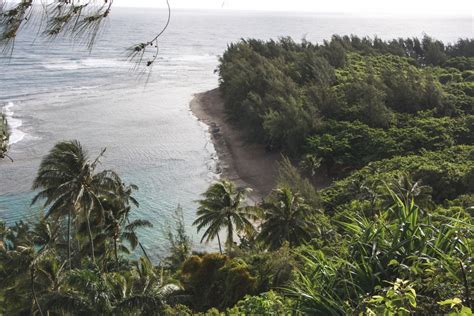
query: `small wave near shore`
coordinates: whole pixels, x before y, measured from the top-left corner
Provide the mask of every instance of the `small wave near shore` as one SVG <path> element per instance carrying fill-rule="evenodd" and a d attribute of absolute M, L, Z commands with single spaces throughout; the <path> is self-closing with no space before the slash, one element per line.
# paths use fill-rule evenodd
<path fill-rule="evenodd" d="M 218 169 L 223 177 L 234 182 L 240 187 L 249 187 L 254 190 L 249 198 L 255 203 L 259 202 L 272 191 L 276 183 L 277 177 L 277 163 L 281 157 L 279 153 L 273 153 L 267 152 L 264 145 L 246 142 L 244 133 L 229 122 L 225 113 L 223 98 L 218 88 L 205 92 L 196 94 L 190 105 L 191 110 L 198 120 L 204 123 L 208 126 L 210 135 L 218 157 Z"/>
<path fill-rule="evenodd" d="M 25 138 L 26 134 L 19 128 L 24 124 L 22 120 L 14 116 L 14 112 L 13 112 L 12 108 L 16 106 L 13 102 L 7 102 L 7 104 L 2 108 L 2 112 L 6 115 L 8 124 L 9 132 L 10 132 L 9 143 L 10 145 L 15 144 L 21 141 Z"/>

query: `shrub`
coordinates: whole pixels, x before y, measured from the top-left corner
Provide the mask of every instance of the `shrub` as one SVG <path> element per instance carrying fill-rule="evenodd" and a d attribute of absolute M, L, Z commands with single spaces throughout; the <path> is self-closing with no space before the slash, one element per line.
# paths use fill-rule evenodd
<path fill-rule="evenodd" d="M 181 278 L 185 288 L 186 292 L 192 295 L 193 309 L 200 311 L 205 311 L 211 308 L 225 309 L 232 306 L 245 295 L 253 293 L 256 280 L 250 275 L 248 267 L 246 263 L 239 259 L 231 259 L 226 256 L 218 254 L 207 254 L 201 257 L 193 256 L 187 259 L 183 265 Z"/>

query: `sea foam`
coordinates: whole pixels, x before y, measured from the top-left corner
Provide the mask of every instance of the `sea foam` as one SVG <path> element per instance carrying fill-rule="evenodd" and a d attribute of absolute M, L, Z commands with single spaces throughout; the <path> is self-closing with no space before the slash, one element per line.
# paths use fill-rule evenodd
<path fill-rule="evenodd" d="M 43 63 L 42 67 L 49 70 L 62 71 L 67 71 L 87 69 L 108 68 L 126 68 L 130 66 L 124 61 L 111 59 L 87 58 L 85 59 L 75 60 L 61 59 L 49 60 Z"/>
<path fill-rule="evenodd" d="M 26 134 L 27 133 L 25 133 L 19 129 L 23 124 L 22 120 L 19 119 L 14 117 L 14 113 L 11 108 L 15 106 L 16 105 L 12 102 L 8 102 L 2 109 L 7 118 L 9 130 L 10 131 L 9 144 L 11 145 L 19 142 L 25 138 Z"/>

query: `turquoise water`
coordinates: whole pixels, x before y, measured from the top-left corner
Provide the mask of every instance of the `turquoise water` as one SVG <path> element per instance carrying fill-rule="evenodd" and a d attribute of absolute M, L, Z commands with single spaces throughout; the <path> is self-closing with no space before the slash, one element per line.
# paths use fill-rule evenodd
<path fill-rule="evenodd" d="M 214 71 L 218 63 L 217 56 L 225 50 L 227 44 L 243 37 L 267 39 L 286 36 L 320 42 L 334 34 L 376 35 L 385 38 L 429 35 L 450 43 L 461 37 L 473 37 L 472 18 L 379 18 L 359 16 L 212 11 L 174 11 L 171 25 L 161 42 L 160 56 L 147 85 L 139 81 L 124 58 L 124 49 L 137 42 L 148 40 L 166 16 L 163 10 L 116 9 L 98 43 L 91 54 L 65 40 L 51 43 L 40 41 L 31 44 L 35 33 L 27 31 L 19 38 L 12 58 L 0 57 L 0 105 L 9 116 L 13 131 L 10 155 L 15 159 L 14 163 L 5 160 L 0 162 L 0 218 L 11 224 L 21 219 L 34 220 L 40 211 L 38 206 L 30 207 L 32 180 L 41 159 L 58 140 L 77 139 L 88 149 L 91 156 L 97 155 L 104 146 L 108 148 L 102 167 L 115 169 L 128 181 L 140 186 L 137 197 L 141 205 L 135 216 L 150 219 L 156 227 L 141 232 L 141 238 L 156 259 L 163 254 L 165 243 L 159 227 L 170 224 L 171 215 L 179 203 L 183 207 L 187 226 L 198 250 L 213 245 L 198 245 L 199 237 L 192 226 L 196 207 L 195 200 L 217 176 L 215 172 L 216 156 L 205 126 L 197 121 L 189 111 L 189 103 L 194 93 L 205 91 L 217 87 L 218 79 Z"/>

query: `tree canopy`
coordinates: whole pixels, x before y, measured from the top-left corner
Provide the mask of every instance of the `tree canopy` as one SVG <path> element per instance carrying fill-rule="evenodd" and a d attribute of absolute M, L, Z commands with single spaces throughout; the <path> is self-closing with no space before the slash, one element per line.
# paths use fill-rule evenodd
<path fill-rule="evenodd" d="M 250 190 L 221 178 L 212 183 L 197 203 L 194 225 L 205 242 L 212 241 L 223 230 L 227 237 L 226 247 L 218 253 L 196 252 L 187 233 L 182 210 L 178 208 L 175 219 L 166 232 L 170 247 L 161 262 L 152 262 L 139 239 L 138 229 L 151 226 L 149 221 L 132 216 L 139 204 L 134 197 L 138 187 L 125 183 L 113 170 L 98 170 L 104 151 L 92 158 L 77 140 L 57 143 L 43 159 L 33 184 L 37 194 L 33 201 L 42 206 L 36 223 L 19 222 L 9 228 L 0 221 L 0 314 L 11 315 L 274 315 L 472 315 L 474 288 L 473 259 L 474 239 L 474 185 L 473 40 L 467 38 L 449 46 L 428 37 L 387 41 L 351 36 L 335 37 L 318 45 L 307 42 L 297 43 L 288 38 L 274 41 L 243 40 L 230 46 L 220 60 L 220 84 L 229 118 L 269 149 L 289 155 L 278 164 L 278 181 L 272 193 L 256 204 L 245 198 Z M 324 188 L 315 186 L 318 177 L 327 177 Z"/>

